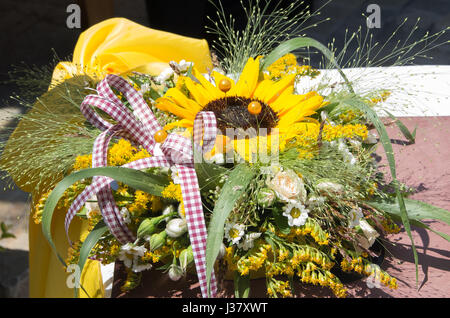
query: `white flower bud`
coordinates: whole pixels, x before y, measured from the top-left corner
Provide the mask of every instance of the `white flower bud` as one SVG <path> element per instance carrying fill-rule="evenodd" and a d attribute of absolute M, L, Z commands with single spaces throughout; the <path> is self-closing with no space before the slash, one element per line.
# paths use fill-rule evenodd
<path fill-rule="evenodd" d="M 187 230 L 187 226 L 186 221 L 180 218 L 174 218 L 169 221 L 166 226 L 166 232 L 168 236 L 172 238 L 176 238 L 184 234 Z"/>
<path fill-rule="evenodd" d="M 182 269 L 178 266 L 176 265 L 172 265 L 169 270 L 168 272 L 169 278 L 173 281 L 178 281 L 182 276 L 183 278 L 183 273 Z"/>

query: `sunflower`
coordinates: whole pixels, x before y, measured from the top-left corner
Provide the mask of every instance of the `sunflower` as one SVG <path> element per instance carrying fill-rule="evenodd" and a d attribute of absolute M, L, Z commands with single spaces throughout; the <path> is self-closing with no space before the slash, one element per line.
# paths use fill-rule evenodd
<path fill-rule="evenodd" d="M 193 68 L 191 77 L 179 77 L 176 87 L 168 89 L 164 96 L 156 100 L 156 107 L 163 111 L 167 111 L 182 119 L 165 126 L 166 131 L 175 127 L 184 127 L 191 130 L 197 113 L 201 111 L 210 111 L 215 114 L 219 131 L 218 138 L 221 142 L 216 143 L 216 153 L 221 146 L 229 143 L 229 137 L 223 138 L 231 128 L 246 133 L 234 135 L 233 142 L 235 150 L 247 161 L 251 160 L 252 154 L 262 147 L 269 148 L 281 139 L 285 140 L 307 129 L 309 125 L 317 125 L 317 121 L 307 117 L 314 114 L 316 110 L 323 105 L 323 97 L 312 91 L 303 95 L 294 94 L 294 86 L 296 74 L 287 74 L 277 81 L 260 78 L 260 58 L 249 58 L 237 82 L 231 78 L 215 71 L 211 72 L 211 77 L 215 84 L 209 81 L 197 70 Z M 249 130 L 254 132 L 249 134 Z"/>

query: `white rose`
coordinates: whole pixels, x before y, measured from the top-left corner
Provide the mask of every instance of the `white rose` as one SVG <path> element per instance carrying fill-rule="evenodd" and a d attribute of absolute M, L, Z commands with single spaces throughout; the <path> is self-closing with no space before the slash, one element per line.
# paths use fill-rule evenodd
<path fill-rule="evenodd" d="M 292 170 L 287 170 L 278 172 L 271 180 L 267 182 L 268 187 L 275 191 L 278 198 L 286 202 L 297 201 L 297 200 L 303 203 L 305 202 L 307 195 L 302 179 Z"/>

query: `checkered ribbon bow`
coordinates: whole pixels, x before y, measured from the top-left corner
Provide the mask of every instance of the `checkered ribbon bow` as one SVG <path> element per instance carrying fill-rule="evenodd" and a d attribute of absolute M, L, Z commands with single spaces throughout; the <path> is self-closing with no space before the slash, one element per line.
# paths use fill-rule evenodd
<path fill-rule="evenodd" d="M 98 95 L 88 95 L 82 103 L 80 109 L 84 116 L 96 127 L 103 131 L 96 139 L 93 146 L 92 161 L 92 168 L 107 166 L 107 157 L 108 145 L 113 137 L 122 137 L 142 146 L 150 153 L 152 157 L 137 160 L 121 166 L 138 170 L 153 167 L 176 167 L 180 181 L 187 225 L 191 243 L 197 272 L 203 297 L 207 297 L 206 264 L 206 239 L 207 235 L 197 177 L 194 167 L 192 144 L 190 140 L 177 134 L 169 134 L 163 143 L 159 144 L 163 155 L 153 156 L 156 145 L 154 134 L 162 129 L 155 117 L 142 97 L 126 80 L 118 76 L 110 74 L 98 84 L 97 89 Z M 69 209 L 65 219 L 66 235 L 71 221 L 76 213 L 82 208 L 87 200 L 96 195 L 104 221 L 112 233 L 120 243 L 134 242 L 136 238 L 126 225 L 114 200 L 111 190 L 112 179 L 104 176 L 95 176 L 90 184 L 74 201 Z M 209 151 L 214 146 L 216 135 L 216 120 L 213 112 L 199 112 L 196 117 L 194 123 L 194 145 L 204 152 Z M 120 91 L 132 107 L 133 113 L 123 104 L 110 87 Z M 101 110 L 115 120 L 117 124 L 112 124 L 98 115 L 91 106 Z M 211 297 L 215 296 L 217 288 L 214 273 L 211 278 Z"/>

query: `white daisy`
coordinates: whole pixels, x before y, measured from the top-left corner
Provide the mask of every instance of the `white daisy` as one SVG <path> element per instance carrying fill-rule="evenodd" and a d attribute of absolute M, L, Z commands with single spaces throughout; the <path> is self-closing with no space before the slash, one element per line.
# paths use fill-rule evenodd
<path fill-rule="evenodd" d="M 298 202 L 290 202 L 282 209 L 284 210 L 283 215 L 287 217 L 289 226 L 300 226 L 305 224 L 307 217 L 308 219 L 308 214 L 309 210 L 302 204 Z"/>
<path fill-rule="evenodd" d="M 245 226 L 241 224 L 232 223 L 228 223 L 226 226 L 225 231 L 225 236 L 232 244 L 236 244 L 240 241 L 244 234 Z"/>
<path fill-rule="evenodd" d="M 121 249 L 119 253 L 118 259 L 124 262 L 124 265 L 129 268 L 131 268 L 133 264 L 133 263 L 137 263 L 138 256 L 139 257 L 140 257 L 144 255 L 147 250 L 144 246 L 137 246 L 132 243 L 128 243 L 122 246 L 121 245 Z"/>

